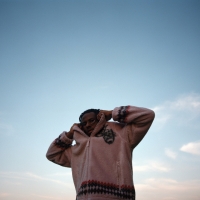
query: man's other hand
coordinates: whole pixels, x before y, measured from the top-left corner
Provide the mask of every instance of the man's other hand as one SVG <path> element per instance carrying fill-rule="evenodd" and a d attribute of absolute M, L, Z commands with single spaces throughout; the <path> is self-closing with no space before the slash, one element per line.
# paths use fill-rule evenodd
<path fill-rule="evenodd" d="M 97 114 L 97 119 L 100 120 L 102 114 L 104 114 L 107 122 L 108 121 L 112 118 L 112 110 L 108 111 L 109 110 L 100 110 L 98 116 Z"/>

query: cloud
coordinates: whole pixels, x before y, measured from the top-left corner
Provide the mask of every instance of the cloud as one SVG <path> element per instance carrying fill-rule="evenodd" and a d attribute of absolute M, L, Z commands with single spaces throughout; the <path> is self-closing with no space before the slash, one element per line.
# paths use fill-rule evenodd
<path fill-rule="evenodd" d="M 62 172 L 59 172 L 51 174 L 48 176 L 70 176 L 71 178 L 72 173 L 70 172 L 64 172 L 60 173 Z"/>
<path fill-rule="evenodd" d="M 196 155 L 200 155 L 200 141 L 196 141 L 198 142 L 191 142 L 182 146 L 180 149 L 181 151 Z"/>
<path fill-rule="evenodd" d="M 43 176 L 40 176 L 30 172 L 21 173 L 15 172 L 0 172 L 0 177 L 11 179 L 25 180 L 38 181 L 47 181 L 54 182 L 54 183 L 66 186 L 69 188 L 74 188 L 73 183 L 69 183 L 61 181 L 60 180 L 47 178 Z"/>
<path fill-rule="evenodd" d="M 155 106 L 155 107 L 151 109 L 154 110 L 156 114 L 156 117 L 154 122 L 155 126 L 159 129 L 163 128 L 170 120 L 172 120 L 179 124 L 185 124 L 199 117 L 200 117 L 200 94 L 192 93 L 190 94 L 181 96 L 175 100 L 171 101 L 167 101 L 163 103 L 160 105 Z M 194 126 L 194 124 L 191 125 Z"/>
<path fill-rule="evenodd" d="M 144 165 L 133 165 L 133 169 L 135 173 L 135 171 L 138 172 L 153 171 L 167 172 L 171 170 L 171 168 L 159 162 L 155 161 L 150 161 L 150 162 Z"/>
<path fill-rule="evenodd" d="M 199 191 L 200 185 L 200 180 L 196 180 L 178 181 L 174 179 L 153 178 L 151 178 L 145 180 L 138 184 L 134 184 L 137 192 L 137 198 L 141 200 L 146 200 L 148 195 L 148 199 L 159 200 L 178 200 L 176 199 L 186 200 L 190 199 L 192 200 L 196 200 L 200 199 L 200 195 Z"/>
<path fill-rule="evenodd" d="M 200 113 L 200 95 L 195 93 L 191 93 L 193 94 L 183 96 L 176 100 L 177 101 L 171 102 L 169 104 L 171 109 L 182 110 L 188 110 L 192 112 L 196 112 Z"/>
<path fill-rule="evenodd" d="M 1 171 L 0 174 L 0 185 L 4 186 L 0 189 L 1 193 L 0 194 L 0 198 L 5 199 L 24 199 L 22 200 L 28 199 L 33 200 L 37 199 L 56 200 L 62 200 L 66 199 L 66 195 L 68 200 L 73 199 L 74 199 L 75 193 L 74 185 L 72 181 L 68 179 L 63 178 L 63 182 L 60 178 L 62 177 L 52 178 L 48 178 L 47 176 L 43 175 L 42 176 L 31 172 L 17 172 L 5 171 Z M 3 195 L 5 196 L 6 195 L 9 190 L 9 197 L 3 197 Z"/>
<path fill-rule="evenodd" d="M 43 195 L 31 194 L 31 196 L 34 196 L 35 198 L 39 198 L 38 197 L 42 199 L 46 199 L 55 200 L 60 200 L 64 198 L 56 197 L 55 197 Z"/>
<path fill-rule="evenodd" d="M 151 179 L 147 179 L 141 184 L 136 184 L 136 185 L 139 190 L 143 189 L 152 190 L 159 190 L 161 189 L 166 190 L 183 191 L 189 189 L 194 190 L 198 189 L 199 191 L 200 185 L 200 180 L 195 180 L 183 181 L 179 181 L 172 179 L 163 179 L 149 178 Z"/>
<path fill-rule="evenodd" d="M 177 155 L 177 153 L 168 148 L 166 148 L 165 151 L 165 153 L 169 158 L 176 159 Z"/>
<path fill-rule="evenodd" d="M 39 176 L 29 172 L 26 173 L 27 177 L 31 177 L 33 179 L 43 181 L 49 181 L 59 184 L 67 186 L 71 188 L 73 188 L 73 185 L 71 184 L 69 184 L 65 182 L 59 180 L 51 179 L 45 177 Z"/>

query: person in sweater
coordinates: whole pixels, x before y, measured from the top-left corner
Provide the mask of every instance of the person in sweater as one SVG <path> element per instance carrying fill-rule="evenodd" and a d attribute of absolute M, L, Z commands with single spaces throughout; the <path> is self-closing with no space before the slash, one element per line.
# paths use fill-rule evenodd
<path fill-rule="evenodd" d="M 109 111 L 105 110 L 89 109 L 82 113 L 79 118 L 80 123 L 75 123 L 68 132 L 64 131 L 59 137 L 52 142 L 46 154 L 47 159 L 55 163 L 65 167 L 71 167 L 73 179 L 76 191 L 76 200 L 104 200 L 108 199 L 117 200 L 121 199 L 130 200 L 135 200 L 135 190 L 133 180 L 132 155 L 133 150 L 143 138 L 152 124 L 155 115 L 153 111 L 149 109 L 132 106 L 121 106 Z M 71 145 L 74 139 L 76 145 Z M 112 118 L 115 121 L 108 121 Z"/>

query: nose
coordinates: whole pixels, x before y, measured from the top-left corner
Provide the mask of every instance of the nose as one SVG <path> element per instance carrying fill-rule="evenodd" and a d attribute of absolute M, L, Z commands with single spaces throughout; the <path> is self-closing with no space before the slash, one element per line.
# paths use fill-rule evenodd
<path fill-rule="evenodd" d="M 87 129 L 90 128 L 91 124 L 90 122 L 87 122 L 86 127 Z"/>

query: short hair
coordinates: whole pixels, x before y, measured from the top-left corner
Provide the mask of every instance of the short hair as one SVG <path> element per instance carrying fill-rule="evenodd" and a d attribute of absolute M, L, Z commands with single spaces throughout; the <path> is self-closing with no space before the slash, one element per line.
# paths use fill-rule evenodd
<path fill-rule="evenodd" d="M 97 116 L 98 114 L 100 110 L 101 109 L 89 109 L 87 110 L 86 110 L 82 113 L 81 114 L 79 117 L 79 121 L 81 122 L 81 118 L 82 118 L 84 114 L 92 112 L 96 114 Z"/>

